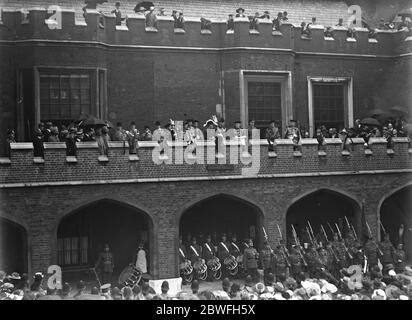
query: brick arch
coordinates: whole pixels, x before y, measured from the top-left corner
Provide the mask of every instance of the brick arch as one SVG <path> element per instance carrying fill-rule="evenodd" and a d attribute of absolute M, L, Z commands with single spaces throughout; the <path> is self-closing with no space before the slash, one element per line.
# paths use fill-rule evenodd
<path fill-rule="evenodd" d="M 100 196 L 75 204 L 74 206 L 64 210 L 62 214 L 59 215 L 54 224 L 51 231 L 52 235 L 52 253 L 53 251 L 57 261 L 57 239 L 59 227 L 64 220 L 66 218 L 77 213 L 83 209 L 105 201 L 137 211 L 143 215 L 147 221 L 148 227 L 149 248 L 151 257 L 150 266 L 150 274 L 158 278 L 158 258 L 157 239 L 156 235 L 158 232 L 158 226 L 157 221 L 153 215 L 148 210 L 143 207 L 139 206 L 132 202 L 116 196 Z"/>

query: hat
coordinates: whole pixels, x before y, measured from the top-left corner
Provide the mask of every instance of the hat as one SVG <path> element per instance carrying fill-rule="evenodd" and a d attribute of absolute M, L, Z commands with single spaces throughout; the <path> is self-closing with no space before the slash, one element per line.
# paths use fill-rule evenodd
<path fill-rule="evenodd" d="M 342 134 L 347 134 L 348 133 L 346 129 L 345 128 L 341 130 L 343 131 L 339 132 Z"/>
<path fill-rule="evenodd" d="M 245 10 L 243 8 L 239 8 L 235 11 L 238 13 L 241 11 L 242 11 L 242 14 Z"/>
<path fill-rule="evenodd" d="M 155 124 L 156 126 L 160 126 L 161 125 L 159 121 L 156 121 Z"/>
<path fill-rule="evenodd" d="M 14 272 L 7 278 L 14 280 L 20 280 L 21 278 L 19 274 L 20 273 Z"/>
<path fill-rule="evenodd" d="M 374 291 L 372 295 L 372 299 L 375 300 L 386 300 L 387 297 L 385 291 L 384 291 L 381 289 L 378 289 L 374 290 Z"/>
<path fill-rule="evenodd" d="M 270 14 L 269 11 L 264 11 L 264 14 Z"/>
<path fill-rule="evenodd" d="M 395 277 L 396 276 L 396 272 L 392 269 L 390 271 L 389 269 L 388 275 L 392 277 Z"/>
<path fill-rule="evenodd" d="M 105 283 L 107 284 L 103 284 L 101 287 L 101 291 L 104 292 L 109 292 L 107 291 L 111 288 L 111 284 L 109 283 Z"/>
<path fill-rule="evenodd" d="M 37 272 L 33 277 L 35 278 L 33 279 L 43 279 L 44 277 L 42 273 L 41 272 Z"/>
<path fill-rule="evenodd" d="M 163 281 L 161 287 L 162 289 L 166 289 L 169 290 L 169 282 L 167 281 Z"/>
<path fill-rule="evenodd" d="M 257 283 L 254 287 L 254 291 L 259 294 L 262 294 L 265 290 L 265 285 L 262 283 L 261 282 Z"/>

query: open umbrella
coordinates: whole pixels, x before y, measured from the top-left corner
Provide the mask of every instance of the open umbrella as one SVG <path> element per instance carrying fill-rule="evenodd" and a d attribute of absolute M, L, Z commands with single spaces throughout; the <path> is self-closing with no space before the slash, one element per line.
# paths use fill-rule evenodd
<path fill-rule="evenodd" d="M 377 108 L 375 109 L 374 109 L 369 112 L 368 111 L 368 115 L 373 116 L 371 117 L 376 116 L 381 116 L 385 114 L 386 112 L 384 110 Z"/>
<path fill-rule="evenodd" d="M 408 9 L 401 10 L 398 14 L 398 16 L 412 17 L 412 8 L 408 8 Z"/>
<path fill-rule="evenodd" d="M 135 6 L 134 11 L 137 12 L 138 12 L 141 7 L 143 7 L 147 12 L 150 8 L 150 7 L 154 6 L 153 2 L 148 1 L 144 1 L 139 3 Z"/>
<path fill-rule="evenodd" d="M 409 113 L 404 107 L 397 105 L 389 109 L 391 113 L 401 116 L 405 116 L 406 115 Z"/>
<path fill-rule="evenodd" d="M 378 120 L 374 118 L 363 118 L 365 119 L 361 120 L 361 124 L 371 126 L 380 126 L 380 124 Z"/>
<path fill-rule="evenodd" d="M 81 127 L 89 127 L 87 126 L 94 127 L 105 126 L 106 124 L 106 122 L 105 121 L 93 116 L 89 116 L 88 118 L 80 122 L 79 125 Z"/>

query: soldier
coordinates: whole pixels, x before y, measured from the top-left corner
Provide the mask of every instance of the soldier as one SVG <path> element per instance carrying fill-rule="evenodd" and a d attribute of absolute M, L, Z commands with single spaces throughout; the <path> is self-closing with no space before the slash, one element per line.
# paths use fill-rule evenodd
<path fill-rule="evenodd" d="M 383 254 L 382 256 L 383 272 L 387 271 L 387 265 L 390 264 L 394 265 L 393 256 L 395 249 L 392 244 L 390 240 L 390 235 L 387 233 L 385 233 L 384 238 L 380 245 L 380 248 Z"/>
<path fill-rule="evenodd" d="M 393 255 L 395 267 L 395 272 L 398 273 L 403 273 L 405 270 L 405 252 L 403 249 L 403 245 L 401 242 L 394 251 Z"/>
<path fill-rule="evenodd" d="M 286 257 L 283 251 L 281 246 L 277 246 L 273 254 L 273 264 L 274 274 L 276 278 L 276 280 L 281 282 L 283 281 L 279 280 L 286 276 L 287 272 L 288 262 Z"/>
<path fill-rule="evenodd" d="M 269 273 L 273 273 L 273 257 L 274 253 L 269 244 L 267 240 L 264 240 L 264 245 L 261 251 L 259 256 L 260 258 L 260 263 L 264 271 L 264 278 L 266 279 Z"/>
<path fill-rule="evenodd" d="M 336 255 L 339 260 L 339 262 L 337 262 L 337 266 L 339 270 L 348 266 L 347 257 L 347 255 L 344 243 L 340 240 L 339 241 L 339 237 L 337 233 L 334 233 L 333 238 L 332 246 L 334 251 Z"/>
<path fill-rule="evenodd" d="M 180 264 L 186 262 L 189 258 L 187 251 L 183 243 L 182 237 L 180 237 L 179 240 L 179 258 Z"/>
<path fill-rule="evenodd" d="M 211 237 L 212 236 L 208 235 L 207 234 L 206 241 L 203 245 L 202 250 L 202 258 L 205 259 L 206 262 L 215 257 L 216 252 L 215 249 L 214 245 L 212 244 Z"/>
<path fill-rule="evenodd" d="M 202 254 L 202 250 L 200 246 L 200 245 L 197 244 L 197 241 L 195 237 L 193 237 L 192 240 L 192 242 L 189 248 L 189 256 L 193 266 L 199 259 L 201 259 Z"/>
<path fill-rule="evenodd" d="M 349 248 L 348 246 L 348 249 L 352 256 L 352 262 L 351 260 L 352 265 L 363 265 L 364 259 L 362 246 L 358 240 L 355 240 Z"/>
<path fill-rule="evenodd" d="M 289 256 L 289 260 L 291 265 L 290 272 L 293 278 L 296 278 L 302 271 L 302 259 L 300 254 L 296 245 L 293 245 Z"/>
<path fill-rule="evenodd" d="M 372 270 L 373 267 L 378 265 L 378 249 L 376 244 L 373 240 L 372 237 L 368 236 L 368 239 L 364 246 L 364 252 L 368 262 L 369 270 Z"/>
<path fill-rule="evenodd" d="M 114 267 L 114 257 L 112 253 L 110 251 L 109 245 L 105 243 L 104 250 L 104 251 L 100 253 L 97 261 L 95 265 L 95 269 L 99 269 L 101 265 L 102 281 L 104 283 L 110 283 Z"/>
<path fill-rule="evenodd" d="M 243 265 L 247 274 L 248 275 L 255 281 L 259 280 L 258 279 L 258 275 L 257 271 L 258 265 L 258 261 L 259 255 L 257 251 L 253 246 L 253 240 L 249 238 L 247 245 L 248 246 L 244 249 L 243 260 Z"/>
<path fill-rule="evenodd" d="M 223 233 L 221 239 L 221 240 L 218 245 L 217 255 L 222 265 L 222 277 L 225 278 L 227 277 L 228 270 L 227 269 L 224 265 L 224 263 L 225 259 L 229 257 L 230 255 L 229 243 L 227 242 L 227 238 L 225 233 Z"/>
<path fill-rule="evenodd" d="M 236 258 L 240 255 L 242 254 L 241 250 L 237 242 L 237 238 L 236 234 L 233 234 L 232 237 L 231 241 L 229 245 L 230 253 Z"/>
<path fill-rule="evenodd" d="M 309 244 L 308 249 L 306 252 L 305 257 L 306 260 L 308 265 L 308 270 L 310 277 L 317 278 L 319 274 L 318 271 L 322 266 L 322 264 L 318 253 L 315 247 L 311 244 Z"/>

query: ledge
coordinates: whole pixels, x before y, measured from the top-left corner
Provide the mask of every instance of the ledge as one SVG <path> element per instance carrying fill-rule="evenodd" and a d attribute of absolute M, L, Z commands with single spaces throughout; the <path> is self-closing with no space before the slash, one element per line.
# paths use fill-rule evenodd
<path fill-rule="evenodd" d="M 305 139 L 301 139 L 301 144 L 304 145 L 317 145 L 319 144 L 317 140 L 318 139 L 307 138 L 303 138 Z"/>
<path fill-rule="evenodd" d="M 196 141 L 196 145 L 200 147 L 209 146 L 209 147 L 213 147 L 215 146 L 215 142 L 213 141 L 209 141 L 205 140 L 203 141 Z"/>
<path fill-rule="evenodd" d="M 341 153 L 342 156 L 346 157 L 350 156 L 351 153 L 347 150 L 343 150 Z"/>
<path fill-rule="evenodd" d="M 185 141 L 166 141 L 167 146 L 174 147 L 187 147 L 187 142 Z"/>
<path fill-rule="evenodd" d="M 95 141 L 91 141 L 87 142 L 76 142 L 76 145 L 77 149 L 91 149 L 89 148 L 97 149 L 98 147 L 98 143 Z"/>
<path fill-rule="evenodd" d="M 369 142 L 370 146 L 372 144 L 387 144 L 387 142 L 386 138 L 382 137 L 376 137 L 374 138 L 370 138 Z"/>
<path fill-rule="evenodd" d="M 374 43 L 377 44 L 378 43 L 377 39 L 373 38 L 368 38 L 368 42 L 370 43 Z"/>
<path fill-rule="evenodd" d="M 387 149 L 387 154 L 391 156 L 395 154 L 394 150 L 392 149 Z"/>
<path fill-rule="evenodd" d="M 116 25 L 115 28 L 116 26 L 115 30 L 118 31 L 129 31 L 129 28 L 125 25 Z"/>
<path fill-rule="evenodd" d="M 111 148 L 129 148 L 129 145 L 127 141 L 126 142 L 120 141 L 109 141 L 108 143 L 108 147 Z"/>
<path fill-rule="evenodd" d="M 353 145 L 354 144 L 364 144 L 365 142 L 366 141 L 362 138 L 352 138 Z"/>
<path fill-rule="evenodd" d="M 0 157 L 0 165 L 6 165 L 11 164 L 11 162 L 10 158 L 4 157 Z"/>
<path fill-rule="evenodd" d="M 350 37 L 346 38 L 346 42 L 357 42 L 356 38 L 348 38 Z"/>
<path fill-rule="evenodd" d="M 294 151 L 293 154 L 293 156 L 297 158 L 302 157 L 302 153 L 299 151 Z"/>
<path fill-rule="evenodd" d="M 324 37 L 324 40 L 327 41 L 334 41 L 336 40 L 332 37 Z"/>
<path fill-rule="evenodd" d="M 241 158 L 246 159 L 250 159 L 252 156 L 249 152 L 245 151 L 246 152 L 242 152 L 241 157 Z"/>
<path fill-rule="evenodd" d="M 158 29 L 154 27 L 145 27 L 145 31 L 149 33 L 158 33 Z"/>
<path fill-rule="evenodd" d="M 318 151 L 318 156 L 321 157 L 326 157 L 327 155 L 325 151 L 321 150 Z"/>
<path fill-rule="evenodd" d="M 368 148 L 366 148 L 364 152 L 366 156 L 372 156 L 373 154 L 372 150 Z"/>
<path fill-rule="evenodd" d="M 272 36 L 282 36 L 283 38 L 283 35 L 280 31 L 276 30 L 272 30 Z"/>
<path fill-rule="evenodd" d="M 272 151 L 268 152 L 268 157 L 271 158 L 276 158 L 277 156 L 276 152 Z"/>
<path fill-rule="evenodd" d="M 75 22 L 75 26 L 86 27 L 87 27 L 87 23 L 84 21 L 80 20 L 76 20 Z"/>
<path fill-rule="evenodd" d="M 179 28 L 174 28 L 174 33 L 177 34 L 184 34 L 186 33 L 185 29 Z"/>
<path fill-rule="evenodd" d="M 157 141 L 138 141 L 138 147 L 141 148 L 151 148 L 158 147 L 159 145 Z"/>
<path fill-rule="evenodd" d="M 34 157 L 33 159 L 33 163 L 38 164 L 43 164 L 45 163 L 44 158 L 40 157 Z"/>
<path fill-rule="evenodd" d="M 260 139 L 258 140 L 249 140 L 249 144 L 253 146 L 254 145 L 266 146 L 269 145 L 268 141 L 265 139 Z M 275 143 L 276 145 L 276 140 Z"/>
<path fill-rule="evenodd" d="M 254 29 L 249 29 L 249 34 L 259 35 L 260 33 L 258 30 Z"/>
<path fill-rule="evenodd" d="M 402 143 L 409 143 L 409 138 L 407 137 L 395 137 L 391 139 L 393 140 L 392 141 L 397 143 L 401 142 Z"/>
<path fill-rule="evenodd" d="M 202 29 L 201 32 L 201 34 L 206 35 L 211 35 L 212 33 L 212 31 L 208 29 Z"/>
<path fill-rule="evenodd" d="M 104 155 L 99 155 L 98 157 L 98 161 L 104 163 L 109 161 L 108 157 Z"/>
<path fill-rule="evenodd" d="M 227 29 L 226 34 L 234 34 L 234 30 L 228 30 Z"/>
<path fill-rule="evenodd" d="M 275 144 L 278 145 L 288 145 L 293 146 L 294 144 L 292 140 L 290 139 L 277 139 L 279 140 L 275 140 Z"/>
<path fill-rule="evenodd" d="M 131 162 L 135 162 L 140 160 L 138 156 L 136 154 L 133 154 L 129 155 L 129 161 Z"/>
<path fill-rule="evenodd" d="M 66 143 L 62 142 L 46 142 L 42 145 L 44 145 L 44 149 L 66 149 Z"/>
<path fill-rule="evenodd" d="M 66 156 L 66 163 L 76 163 L 78 162 L 76 157 L 74 156 Z"/>
<path fill-rule="evenodd" d="M 341 145 L 343 141 L 339 138 L 325 138 L 325 140 L 326 144 L 331 145 Z"/>
<path fill-rule="evenodd" d="M 227 140 L 223 142 L 223 145 L 234 146 L 242 146 L 246 145 L 246 138 L 242 139 L 235 139 Z"/>
<path fill-rule="evenodd" d="M 11 150 L 33 150 L 34 148 L 33 143 L 29 142 L 20 142 L 16 143 L 11 143 L 10 146 Z"/>

